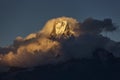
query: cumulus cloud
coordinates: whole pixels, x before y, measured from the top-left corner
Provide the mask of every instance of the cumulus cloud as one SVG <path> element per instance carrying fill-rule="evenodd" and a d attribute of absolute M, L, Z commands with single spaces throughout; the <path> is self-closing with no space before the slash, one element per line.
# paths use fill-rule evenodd
<path fill-rule="evenodd" d="M 10 66 L 23 67 L 31 67 L 41 65 L 49 64 L 53 64 L 61 62 L 66 61 L 72 58 L 91 58 L 92 56 L 93 51 L 98 48 L 104 48 L 114 53 L 115 49 L 111 50 L 111 48 L 115 48 L 117 43 L 113 41 L 106 37 L 103 37 L 100 33 L 103 31 L 112 31 L 116 30 L 116 28 L 113 24 L 111 19 L 104 19 L 103 21 L 99 20 L 91 19 L 92 18 L 87 19 L 82 23 L 79 22 L 75 19 L 67 17 L 58 17 L 60 18 L 55 18 L 48 21 L 43 28 L 43 29 L 36 33 L 33 33 L 24 38 L 20 37 L 20 36 L 15 39 L 13 45 L 12 45 L 7 48 L 0 48 L 0 54 L 1 52 L 0 59 L 0 65 Z M 117 51 L 116 49 L 116 53 L 118 53 Z"/>

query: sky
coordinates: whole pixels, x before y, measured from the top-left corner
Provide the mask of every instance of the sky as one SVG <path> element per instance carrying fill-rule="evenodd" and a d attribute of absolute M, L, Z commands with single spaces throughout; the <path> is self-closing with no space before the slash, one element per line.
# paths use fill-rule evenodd
<path fill-rule="evenodd" d="M 13 40 L 18 36 L 20 36 L 24 37 L 31 33 L 38 32 L 44 25 L 49 19 L 57 17 L 66 16 L 75 18 L 79 21 L 81 22 L 85 20 L 86 18 L 91 17 L 97 19 L 102 20 L 106 18 L 111 18 L 113 21 L 113 23 L 119 26 L 120 24 L 120 4 L 119 6 L 120 0 L 0 0 L 0 46 L 5 46 L 11 44 L 12 44 Z M 110 37 L 112 39 L 116 41 L 120 41 L 120 36 L 119 38 L 120 33 L 120 29 L 116 31 L 111 33 L 104 33 L 104 35 L 106 35 Z"/>

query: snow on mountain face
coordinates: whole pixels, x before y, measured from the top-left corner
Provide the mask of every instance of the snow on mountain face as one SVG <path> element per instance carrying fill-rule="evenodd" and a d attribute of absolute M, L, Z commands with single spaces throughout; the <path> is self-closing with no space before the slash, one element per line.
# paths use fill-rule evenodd
<path fill-rule="evenodd" d="M 65 17 L 62 17 L 54 19 L 48 21 L 44 27 L 37 35 L 38 36 L 44 36 L 58 38 L 66 38 L 71 36 L 78 37 L 80 33 L 80 26 L 78 21 L 72 18 Z"/>

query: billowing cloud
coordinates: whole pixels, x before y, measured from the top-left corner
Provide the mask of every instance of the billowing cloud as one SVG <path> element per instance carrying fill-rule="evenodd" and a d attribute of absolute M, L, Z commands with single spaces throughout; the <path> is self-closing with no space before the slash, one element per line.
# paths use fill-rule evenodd
<path fill-rule="evenodd" d="M 87 19 L 82 23 L 81 23 L 76 20 L 72 18 L 66 17 L 62 17 L 58 18 L 55 18 L 48 21 L 43 28 L 43 29 L 36 33 L 33 33 L 24 38 L 20 37 L 20 36 L 15 39 L 13 45 L 10 46 L 6 48 L 0 48 L 0 54 L 1 52 L 0 59 L 0 65 L 8 66 L 23 67 L 30 67 L 47 64 L 53 64 L 61 62 L 66 61 L 72 58 L 92 58 L 92 53 L 98 48 L 103 48 L 108 50 L 112 52 L 116 52 L 115 55 L 118 54 L 118 49 L 116 50 L 116 45 L 118 46 L 116 42 L 113 41 L 106 37 L 103 37 L 100 33 L 103 31 L 112 31 L 116 30 L 116 28 L 113 24 L 111 19 L 104 19 L 103 21 L 92 19 Z M 113 48 L 113 50 L 110 49 Z"/>

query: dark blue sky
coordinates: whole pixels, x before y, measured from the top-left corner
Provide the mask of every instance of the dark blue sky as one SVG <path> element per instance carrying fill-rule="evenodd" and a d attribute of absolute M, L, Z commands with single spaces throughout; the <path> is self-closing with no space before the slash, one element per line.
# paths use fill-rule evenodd
<path fill-rule="evenodd" d="M 120 25 L 120 0 L 0 0 L 0 46 L 4 46 L 10 44 L 12 44 L 12 42 L 17 36 L 21 36 L 24 37 L 30 33 L 39 31 L 43 26 L 47 20 L 56 17 L 65 16 L 69 16 L 75 18 L 80 21 L 82 21 L 89 17 L 94 17 L 92 18 L 103 20 L 101 19 L 108 18 L 112 18 L 114 24 Z M 119 38 L 120 32 L 120 30 L 117 30 L 117 31 L 110 34 L 107 33 L 111 38 L 115 40 L 120 41 L 120 36 Z"/>

